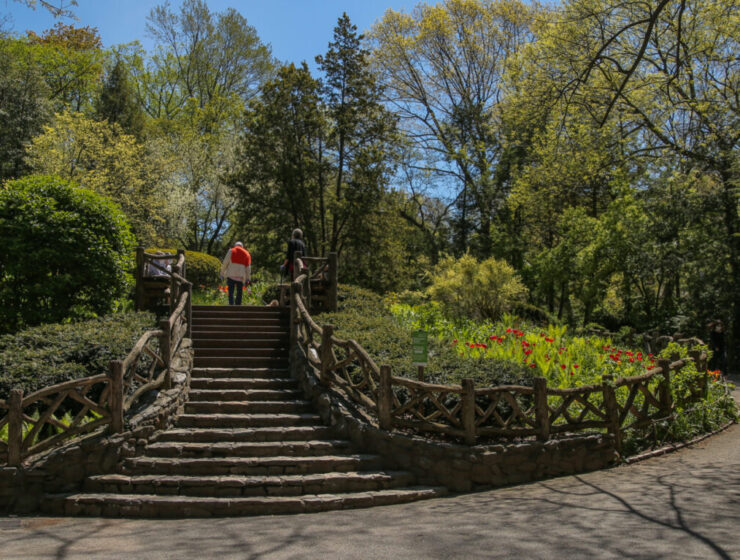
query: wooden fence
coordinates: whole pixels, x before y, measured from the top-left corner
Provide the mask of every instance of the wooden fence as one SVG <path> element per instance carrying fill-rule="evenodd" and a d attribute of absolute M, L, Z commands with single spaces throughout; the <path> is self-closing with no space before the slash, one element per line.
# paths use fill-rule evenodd
<path fill-rule="evenodd" d="M 307 276 L 300 276 L 291 285 L 291 339 L 300 349 L 316 372 L 322 385 L 339 387 L 355 402 L 376 416 L 381 429 L 406 428 L 421 432 L 446 434 L 474 445 L 479 438 L 535 438 L 546 441 L 557 434 L 602 431 L 613 434 L 619 452 L 624 431 L 642 427 L 671 416 L 677 404 L 683 406 L 706 397 L 708 380 L 706 373 L 702 373 L 690 384 L 687 394 L 678 396 L 681 402 L 674 404 L 671 389 L 671 375 L 684 367 L 689 360 L 659 360 L 658 365 L 641 376 L 615 379 L 605 375 L 600 384 L 569 388 L 548 387 L 544 377 L 536 377 L 532 387 L 515 385 L 476 387 L 472 379 L 463 379 L 460 385 L 439 385 L 392 375 L 390 366 L 378 367 L 370 356 L 356 341 L 337 338 L 332 325 L 319 326 L 310 315 L 304 298 Z M 706 355 L 693 352 L 690 360 L 696 361 L 700 372 L 705 372 Z"/>
<path fill-rule="evenodd" d="M 112 360 L 108 372 L 84 378 L 67 381 L 24 395 L 22 389 L 12 389 L 7 401 L 0 400 L 0 435 L 7 428 L 7 441 L 0 441 L 0 464 L 4 461 L 11 466 L 18 466 L 26 457 L 48 450 L 74 436 L 90 432 L 102 426 L 110 425 L 110 433 L 121 433 L 124 429 L 124 414 L 146 393 L 154 389 L 170 389 L 172 384 L 170 364 L 183 339 L 190 336 L 191 318 L 192 285 L 180 273 L 184 268 L 184 254 L 180 253 L 169 274 L 172 311 L 167 319 L 161 321 L 158 330 L 150 330 L 143 334 L 124 360 Z M 57 411 L 66 411 L 61 418 L 56 415 Z"/>

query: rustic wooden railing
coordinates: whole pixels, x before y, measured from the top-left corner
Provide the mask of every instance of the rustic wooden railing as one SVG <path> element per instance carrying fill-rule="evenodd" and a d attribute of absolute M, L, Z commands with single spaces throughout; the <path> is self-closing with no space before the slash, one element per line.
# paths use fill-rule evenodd
<path fill-rule="evenodd" d="M 619 452 L 624 432 L 671 417 L 677 404 L 685 406 L 706 396 L 708 381 L 706 373 L 699 374 L 689 385 L 687 393 L 676 397 L 681 403 L 674 403 L 671 390 L 671 375 L 679 371 L 691 360 L 695 361 L 699 372 L 706 372 L 706 355 L 694 351 L 687 360 L 659 360 L 658 365 L 641 376 L 615 379 L 604 375 L 602 383 L 572 388 L 547 387 L 546 378 L 536 377 L 532 387 L 515 385 L 476 388 L 473 379 L 463 379 L 460 385 L 439 385 L 392 375 L 390 366 L 379 367 L 356 341 L 337 338 L 332 325 L 318 325 L 308 311 L 305 300 L 307 275 L 301 275 L 291 285 L 291 345 L 298 348 L 316 372 L 321 383 L 341 388 L 352 400 L 376 416 L 380 429 L 407 428 L 422 432 L 447 434 L 474 445 L 479 438 L 535 438 L 545 441 L 558 434 L 596 431 L 612 433 Z"/>
<path fill-rule="evenodd" d="M 7 428 L 7 438 L 0 438 L 0 455 L 0 465 L 4 462 L 11 466 L 17 466 L 26 458 L 54 447 L 75 436 L 90 432 L 108 424 L 112 434 L 124 431 L 124 414 L 136 404 L 142 395 L 154 389 L 171 388 L 172 382 L 170 365 L 184 338 L 190 336 L 192 291 L 192 286 L 180 273 L 184 268 L 184 255 L 180 254 L 170 273 L 171 287 L 172 311 L 168 318 L 161 321 L 159 329 L 145 332 L 123 360 L 111 360 L 108 372 L 84 378 L 67 381 L 24 395 L 22 389 L 12 389 L 7 401 L 0 401 L 0 436 Z M 62 417 L 57 416 L 57 411 L 65 411 Z"/>

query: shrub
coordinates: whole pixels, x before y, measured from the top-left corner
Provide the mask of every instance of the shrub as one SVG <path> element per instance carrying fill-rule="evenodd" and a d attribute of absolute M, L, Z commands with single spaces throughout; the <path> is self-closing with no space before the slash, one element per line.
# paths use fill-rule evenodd
<path fill-rule="evenodd" d="M 394 375 L 415 378 L 417 374 L 417 368 L 411 364 L 411 332 L 392 314 L 381 296 L 367 290 L 353 286 L 340 285 L 338 293 L 338 312 L 317 315 L 319 324 L 334 324 L 337 337 L 354 339 L 365 348 L 378 365 L 390 365 Z M 499 360 L 460 357 L 449 341 L 430 337 L 429 342 L 429 363 L 425 370 L 425 380 L 434 383 L 452 384 L 458 383 L 464 378 L 473 378 L 478 385 L 485 386 L 505 384 L 518 384 L 531 385 L 533 375 L 526 367 Z"/>
<path fill-rule="evenodd" d="M 187 278 L 195 287 L 203 286 L 209 288 L 215 288 L 219 285 L 220 275 L 221 261 L 215 257 L 201 252 L 185 250 L 186 274 Z M 176 253 L 176 249 L 166 248 L 151 248 L 146 250 L 147 253 L 152 253 L 156 251 L 163 251 L 167 253 Z"/>
<path fill-rule="evenodd" d="M 43 325 L 29 328 L 14 334 L 0 336 L 0 399 L 6 399 L 12 387 L 23 388 L 26 394 L 54 384 L 69 380 L 107 372 L 110 360 L 124 358 L 133 347 L 138 338 L 147 330 L 154 327 L 154 316 L 149 313 L 136 313 L 116 314 L 75 323 Z"/>
<path fill-rule="evenodd" d="M 478 262 L 472 255 L 466 254 L 458 260 L 448 257 L 442 260 L 433 274 L 432 284 L 428 289 L 430 296 L 441 304 L 447 316 L 497 320 L 503 313 L 511 310 L 514 303 L 523 299 L 527 291 L 512 267 L 507 262 L 491 258 Z"/>
<path fill-rule="evenodd" d="M 31 176 L 6 183 L 0 190 L 0 315 L 0 332 L 13 332 L 21 327 L 105 314 L 113 308 L 117 299 L 125 294 L 130 284 L 131 257 L 134 239 L 124 215 L 116 204 L 100 195 L 53 176 Z"/>

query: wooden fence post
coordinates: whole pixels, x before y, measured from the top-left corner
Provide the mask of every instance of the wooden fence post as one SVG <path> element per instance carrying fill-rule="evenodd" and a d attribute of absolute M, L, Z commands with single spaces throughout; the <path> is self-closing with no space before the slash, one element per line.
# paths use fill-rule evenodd
<path fill-rule="evenodd" d="M 290 372 L 293 378 L 297 378 L 297 365 L 296 358 L 297 354 L 298 330 L 298 307 L 295 300 L 300 291 L 300 283 L 291 280 L 290 287 L 290 332 L 289 361 Z"/>
<path fill-rule="evenodd" d="M 548 441 L 550 433 L 550 427 L 549 410 L 547 402 L 547 380 L 543 377 L 534 377 L 534 393 L 535 415 L 538 433 L 538 439 L 542 441 Z"/>
<path fill-rule="evenodd" d="M 186 307 L 186 318 L 187 324 L 185 337 L 192 338 L 192 304 L 193 288 L 192 283 L 187 284 L 187 289 L 188 297 Z"/>
<path fill-rule="evenodd" d="M 475 445 L 476 440 L 475 417 L 475 394 L 474 381 L 468 377 L 461 380 L 462 390 L 462 423 L 465 434 L 464 438 L 467 445 Z"/>
<path fill-rule="evenodd" d="M 689 356 L 693 361 L 700 376 L 700 384 L 698 388 L 699 397 L 702 399 L 706 398 L 708 391 L 708 375 L 705 367 L 703 367 L 702 359 L 704 355 L 697 349 L 693 349 L 689 351 Z"/>
<path fill-rule="evenodd" d="M 322 327 L 322 337 L 319 355 L 320 361 L 320 383 L 326 386 L 330 385 L 330 376 L 329 371 L 331 366 L 333 366 L 333 358 L 331 338 L 334 332 L 334 326 L 327 324 Z"/>
<path fill-rule="evenodd" d="M 660 386 L 660 395 L 661 411 L 666 415 L 670 414 L 672 407 L 671 383 L 670 360 L 664 358 L 658 359 L 658 366 L 662 369 L 663 380 Z"/>
<path fill-rule="evenodd" d="M 392 396 L 391 369 L 389 365 L 384 365 L 380 367 L 380 376 L 379 381 L 377 406 L 379 425 L 380 429 L 388 431 L 392 429 Z"/>
<path fill-rule="evenodd" d="M 329 266 L 328 275 L 328 283 L 329 283 L 327 295 L 327 305 L 328 311 L 337 311 L 338 277 L 338 260 L 336 252 L 330 252 L 328 255 L 328 262 Z"/>
<path fill-rule="evenodd" d="M 138 246 L 136 252 L 135 302 L 135 308 L 138 312 L 143 309 L 144 289 L 143 281 L 144 271 L 144 254 L 145 250 L 143 246 Z"/>
<path fill-rule="evenodd" d="M 14 388 L 10 392 L 8 400 L 8 466 L 17 466 L 21 465 L 23 437 L 23 409 L 22 405 L 23 395 L 23 390 Z"/>
<path fill-rule="evenodd" d="M 170 366 L 172 357 L 171 352 L 171 332 L 169 319 L 164 319 L 160 321 L 160 328 L 163 334 L 161 335 L 160 342 L 160 348 L 165 369 L 164 390 L 168 390 L 172 388 L 172 379 Z"/>
<path fill-rule="evenodd" d="M 186 262 L 187 261 L 183 260 L 183 264 L 179 271 L 179 273 L 183 278 L 187 279 L 186 270 Z M 180 254 L 181 255 L 185 256 L 185 249 L 179 249 L 177 250 L 178 260 L 179 261 Z"/>
<path fill-rule="evenodd" d="M 123 362 L 120 360 L 111 360 L 109 363 L 109 391 L 108 400 L 111 416 L 111 433 L 121 433 L 123 430 L 123 407 L 124 401 L 123 372 Z"/>
<path fill-rule="evenodd" d="M 619 418 L 619 410 L 615 390 L 612 384 L 613 377 L 610 375 L 602 375 L 602 384 L 603 400 L 605 408 L 607 430 L 614 438 L 615 450 L 621 455 L 622 448 L 621 433 Z"/>

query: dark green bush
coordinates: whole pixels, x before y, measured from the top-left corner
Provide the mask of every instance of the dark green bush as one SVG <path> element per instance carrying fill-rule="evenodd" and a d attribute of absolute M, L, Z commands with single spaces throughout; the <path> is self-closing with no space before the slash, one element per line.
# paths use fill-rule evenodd
<path fill-rule="evenodd" d="M 6 399 L 12 387 L 23 388 L 26 394 L 42 388 L 68 380 L 107 372 L 110 359 L 123 359 L 146 330 L 154 328 L 154 316 L 149 313 L 136 313 L 116 314 L 76 323 L 43 325 L 26 329 L 15 334 L 0 336 L 0 399 Z"/>
<path fill-rule="evenodd" d="M 0 191 L 0 312 L 0 332 L 13 332 L 22 327 L 105 314 L 112 310 L 117 299 L 126 293 L 130 283 L 131 258 L 134 239 L 124 215 L 118 206 L 105 197 L 53 176 L 30 176 L 4 184 Z"/>
<path fill-rule="evenodd" d="M 364 289 L 347 285 L 340 285 L 338 293 L 338 311 L 334 313 L 325 313 L 316 317 L 320 324 L 334 324 L 337 337 L 355 340 L 368 351 L 378 365 L 390 365 L 394 375 L 416 379 L 417 368 L 411 364 L 411 333 L 401 326 L 386 307 L 381 296 Z M 476 385 L 485 386 L 511 384 L 531 385 L 533 376 L 530 369 L 518 364 L 489 359 L 460 358 L 451 345 L 433 338 L 429 342 L 429 363 L 425 370 L 425 380 L 432 383 L 453 384 L 459 383 L 463 378 L 473 378 Z"/>
<path fill-rule="evenodd" d="M 185 250 L 186 273 L 186 277 L 196 287 L 216 288 L 219 284 L 220 276 L 221 261 L 215 257 L 201 252 Z M 158 251 L 163 251 L 167 253 L 176 253 L 176 250 L 171 248 L 150 248 L 145 251 L 151 253 Z"/>

